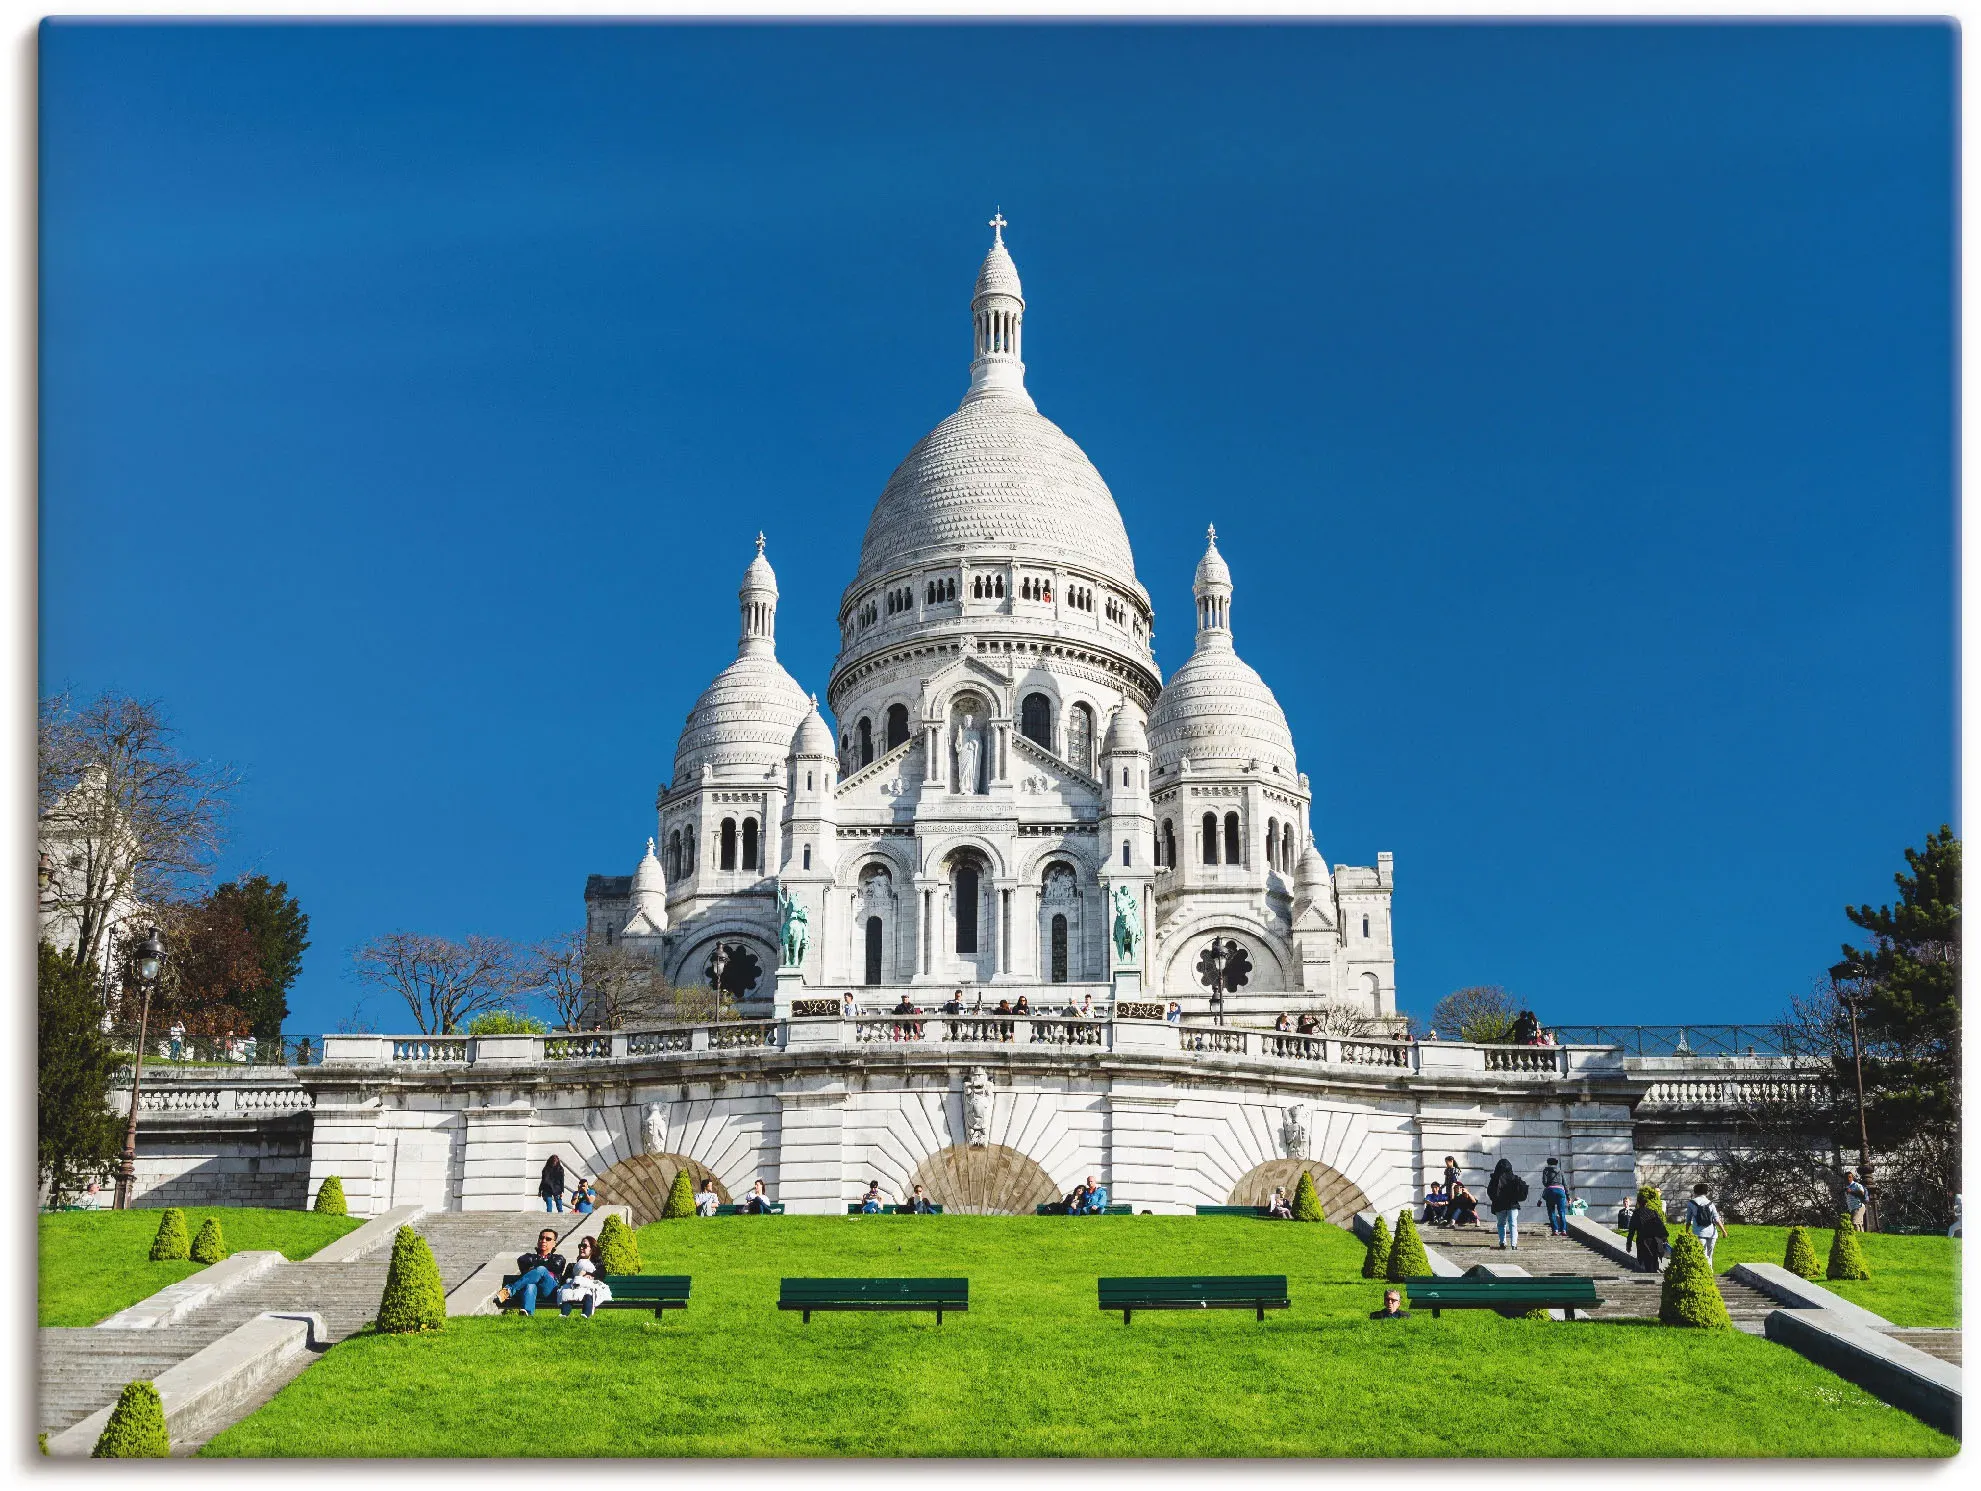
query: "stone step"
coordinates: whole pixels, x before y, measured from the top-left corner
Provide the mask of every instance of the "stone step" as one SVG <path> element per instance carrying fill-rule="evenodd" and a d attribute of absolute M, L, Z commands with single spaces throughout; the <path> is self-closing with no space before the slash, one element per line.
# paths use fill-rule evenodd
<path fill-rule="evenodd" d="M 39 1387 L 37 1398 L 38 1429 L 55 1432 L 81 1420 L 116 1398 L 128 1382 L 152 1379 L 188 1355 L 174 1343 L 148 1339 L 159 1333 L 151 1331 L 103 1331 L 92 1328 L 43 1327 L 38 1331 Z"/>
<path fill-rule="evenodd" d="M 1961 1332 L 1958 1328 L 1902 1328 L 1888 1332 L 1894 1338 L 1956 1366 L 1962 1365 Z"/>

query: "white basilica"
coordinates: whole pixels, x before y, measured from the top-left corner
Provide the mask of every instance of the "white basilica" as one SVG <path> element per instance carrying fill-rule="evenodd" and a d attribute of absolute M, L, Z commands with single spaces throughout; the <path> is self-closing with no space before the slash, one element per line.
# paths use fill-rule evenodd
<path fill-rule="evenodd" d="M 720 983 L 753 1011 L 849 991 L 867 1008 L 892 1006 L 904 985 L 925 1006 L 962 987 L 968 1003 L 1029 995 L 1032 1004 L 1145 999 L 1248 1015 L 1340 1005 L 1366 1017 L 1395 1015 L 1391 855 L 1367 869 L 1326 863 L 1311 827 L 1312 792 L 1276 696 L 1233 646 L 1231 570 L 1212 538 L 1195 573 L 1195 650 L 1164 684 L 1152 652 L 1153 612 L 1110 490 L 1079 447 L 1034 407 L 1021 362 L 1025 298 L 999 220 L 971 300 L 975 353 L 961 406 L 915 445 L 884 486 L 866 529 L 858 569 L 840 604 L 841 646 L 825 690 L 838 735 L 775 656 L 777 584 L 762 541 L 743 575 L 738 653 L 690 710 L 658 808 L 658 831 L 633 875 L 589 878 L 586 936 L 646 950 L 674 984 Z"/>

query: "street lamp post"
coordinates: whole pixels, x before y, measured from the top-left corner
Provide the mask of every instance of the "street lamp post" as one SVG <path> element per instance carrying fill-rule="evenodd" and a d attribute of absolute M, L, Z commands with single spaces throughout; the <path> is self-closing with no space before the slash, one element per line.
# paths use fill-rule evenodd
<path fill-rule="evenodd" d="M 1862 991 L 1853 985 L 1848 993 L 1840 987 L 1839 992 L 1849 1012 L 1855 1080 L 1857 1113 L 1860 1133 L 1860 1163 L 1866 1195 L 1866 1216 L 1867 1230 L 1876 1230 L 1877 1217 L 1876 1196 L 1873 1174 L 1873 1159 L 1869 1146 L 1858 1017 L 1858 1002 Z"/>
<path fill-rule="evenodd" d="M 134 1183 L 142 1065 L 147 1034 L 149 1004 L 165 952 L 163 940 L 154 926 L 138 949 L 138 970 L 143 989 L 140 1023 L 133 1055 L 133 1070 L 126 1132 L 113 1203 L 116 1210 L 128 1209 Z"/>

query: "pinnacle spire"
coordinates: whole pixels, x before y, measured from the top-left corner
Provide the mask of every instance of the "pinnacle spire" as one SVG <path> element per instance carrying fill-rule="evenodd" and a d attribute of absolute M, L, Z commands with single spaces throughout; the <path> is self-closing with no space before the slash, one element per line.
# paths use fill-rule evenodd
<path fill-rule="evenodd" d="M 1214 639 L 1230 644 L 1230 603 L 1233 589 L 1230 569 L 1217 548 L 1214 524 L 1207 527 L 1207 547 L 1195 573 L 1193 590 L 1196 598 L 1199 646 Z"/>
<path fill-rule="evenodd" d="M 977 277 L 972 299 L 974 343 L 970 385 L 965 404 L 987 397 L 1005 397 L 1034 408 L 1024 386 L 1024 365 L 1022 361 L 1022 327 L 1025 305 L 1020 278 L 1001 233 L 1008 221 L 997 211 L 989 221 L 995 236 Z"/>

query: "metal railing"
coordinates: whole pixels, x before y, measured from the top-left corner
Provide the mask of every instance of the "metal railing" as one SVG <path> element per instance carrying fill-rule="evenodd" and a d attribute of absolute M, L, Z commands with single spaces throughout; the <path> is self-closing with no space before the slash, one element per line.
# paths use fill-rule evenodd
<path fill-rule="evenodd" d="M 1780 1024 L 1738 1025 L 1700 1024 L 1692 1025 L 1565 1025 L 1548 1027 L 1562 1044 L 1612 1046 L 1627 1056 L 1790 1056 L 1819 1057 L 1824 1054 L 1797 1028 Z"/>
<path fill-rule="evenodd" d="M 264 1039 L 251 1034 L 232 1036 L 171 1036 L 169 1024 L 163 1031 L 154 1025 L 146 1032 L 145 1068 L 262 1067 L 310 1065 L 322 1060 L 322 1035 L 285 1033 L 275 1039 Z M 135 1031 L 114 1028 L 106 1037 L 112 1047 L 128 1064 L 135 1044 Z"/>

